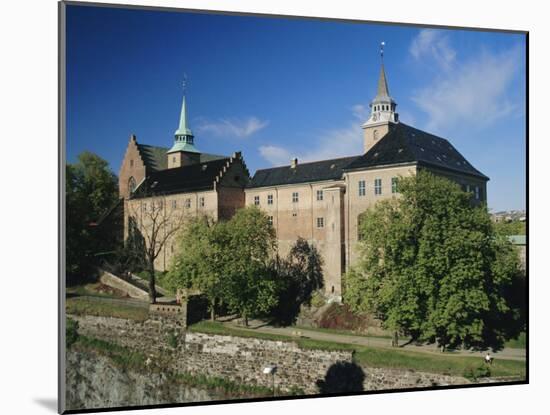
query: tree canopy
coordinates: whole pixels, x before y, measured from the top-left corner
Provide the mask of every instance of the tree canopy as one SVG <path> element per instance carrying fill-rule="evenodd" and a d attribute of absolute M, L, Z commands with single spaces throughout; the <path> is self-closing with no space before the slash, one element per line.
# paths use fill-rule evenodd
<path fill-rule="evenodd" d="M 82 275 L 90 271 L 91 267 L 96 263 L 96 254 L 114 250 L 119 242 L 119 238 L 113 237 L 113 228 L 106 226 L 97 227 L 93 226 L 118 201 L 118 191 L 117 178 L 110 170 L 107 162 L 98 156 L 90 152 L 83 152 L 78 157 L 78 162 L 66 165 L 66 262 L 68 275 Z"/>
<path fill-rule="evenodd" d="M 379 202 L 360 217 L 360 263 L 345 275 L 344 301 L 355 311 L 376 313 L 386 328 L 411 336 L 415 340 L 436 343 L 442 347 L 488 348 L 499 349 L 507 338 L 517 335 L 522 326 L 521 313 L 512 294 L 521 274 L 517 254 L 506 240 L 495 233 L 485 206 L 474 204 L 469 193 L 463 192 L 457 184 L 446 179 L 421 171 L 416 176 L 399 179 L 401 197 Z"/>
<path fill-rule="evenodd" d="M 233 312 L 238 313 L 246 323 L 249 316 L 269 312 L 276 303 L 278 289 L 277 282 L 270 264 L 276 246 L 275 233 L 266 215 L 255 206 L 239 209 L 232 219 L 226 222 L 213 222 L 206 218 L 191 220 L 185 227 L 179 239 L 177 252 L 170 268 L 169 277 L 173 288 L 198 288 L 209 300 L 211 312 L 213 313 L 217 304 L 224 304 Z"/>

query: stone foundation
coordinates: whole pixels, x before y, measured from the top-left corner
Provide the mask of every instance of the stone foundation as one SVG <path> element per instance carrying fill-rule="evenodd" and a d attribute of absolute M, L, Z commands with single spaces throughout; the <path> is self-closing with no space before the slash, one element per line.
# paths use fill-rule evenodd
<path fill-rule="evenodd" d="M 360 380 L 347 391 L 398 389 L 465 384 L 470 382 L 466 378 L 398 369 L 376 368 L 356 365 L 353 361 L 353 352 L 348 350 L 336 350 L 332 351 L 303 349 L 293 342 L 277 341 L 189 332 L 185 332 L 184 326 L 172 318 L 162 318 L 162 314 L 156 313 L 155 318 L 140 322 L 108 317 L 84 316 L 69 316 L 79 322 L 79 333 L 86 336 L 97 338 L 122 345 L 143 352 L 152 357 L 169 354 L 173 356 L 173 362 L 168 369 L 177 373 L 201 374 L 212 377 L 221 377 L 250 385 L 259 385 L 272 388 L 273 377 L 263 374 L 263 367 L 276 364 L 275 387 L 283 391 L 299 388 L 309 395 L 319 393 L 319 384 L 329 385 L 324 390 L 337 392 L 340 385 L 349 381 L 349 376 Z M 178 339 L 176 348 L 168 343 L 168 338 L 176 334 Z"/>

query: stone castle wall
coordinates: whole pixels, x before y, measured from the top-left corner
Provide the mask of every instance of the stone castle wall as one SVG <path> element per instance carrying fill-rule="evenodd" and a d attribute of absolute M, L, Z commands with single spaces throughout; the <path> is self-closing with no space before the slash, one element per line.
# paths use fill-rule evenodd
<path fill-rule="evenodd" d="M 333 351 L 302 349 L 296 343 L 189 332 L 185 333 L 183 325 L 170 318 L 164 319 L 158 315 L 151 319 L 141 322 L 115 318 L 90 316 L 69 316 L 79 322 L 79 333 L 86 336 L 98 338 L 144 352 L 149 356 L 173 355 L 173 365 L 167 369 L 180 373 L 200 374 L 215 377 L 221 377 L 250 385 L 272 386 L 273 377 L 262 373 L 263 368 L 269 365 L 276 365 L 278 369 L 275 378 L 275 387 L 287 391 L 293 387 L 301 389 L 307 394 L 319 394 L 318 383 L 329 380 L 328 372 L 340 364 L 361 372 L 364 376 L 362 382 L 363 391 L 373 390 L 426 387 L 469 383 L 465 378 L 397 369 L 375 368 L 363 366 L 358 368 L 353 362 L 352 351 L 347 350 Z M 179 336 L 176 350 L 168 344 L 168 336 L 175 333 Z M 336 384 L 344 380 L 348 372 L 336 372 Z"/>

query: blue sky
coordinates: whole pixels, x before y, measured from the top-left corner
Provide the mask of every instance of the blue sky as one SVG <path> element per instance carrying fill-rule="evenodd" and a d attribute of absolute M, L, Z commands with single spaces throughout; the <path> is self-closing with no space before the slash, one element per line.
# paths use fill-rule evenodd
<path fill-rule="evenodd" d="M 187 75 L 187 102 L 190 126 L 195 136 L 195 145 L 203 152 L 225 154 L 242 151 L 251 174 L 257 169 L 289 163 L 291 156 L 306 161 L 358 154 L 362 151 L 361 125 L 367 118 L 368 104 L 374 96 L 380 64 L 378 51 L 381 40 L 386 42 L 384 60 L 391 95 L 398 103 L 397 109 L 403 122 L 447 138 L 473 165 L 491 178 L 488 187 L 489 208 L 497 210 L 525 208 L 526 191 L 525 110 L 525 36 L 518 34 L 453 30 L 298 19 L 290 19 L 67 6 L 67 158 L 72 163 L 83 150 L 95 152 L 108 161 L 117 175 L 130 135 L 134 133 L 140 143 L 170 147 L 179 121 L 183 75 Z"/>

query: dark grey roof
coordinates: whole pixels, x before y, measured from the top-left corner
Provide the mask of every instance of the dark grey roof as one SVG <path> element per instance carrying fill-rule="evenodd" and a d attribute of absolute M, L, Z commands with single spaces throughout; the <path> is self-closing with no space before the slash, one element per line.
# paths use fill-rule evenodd
<path fill-rule="evenodd" d="M 488 180 L 489 178 L 472 166 L 452 145 L 448 140 L 414 128 L 402 123 L 398 123 L 391 128 L 389 132 L 365 154 L 359 157 L 343 169 L 347 170 L 378 167 L 388 165 L 415 162 L 419 164 L 436 167 L 476 176 Z"/>
<path fill-rule="evenodd" d="M 144 144 L 138 144 L 138 149 L 143 160 L 145 164 L 149 169 L 153 171 L 157 171 L 162 170 L 167 168 L 167 160 L 166 153 L 169 148 L 153 146 Z"/>
<path fill-rule="evenodd" d="M 138 188 L 134 194 L 136 198 L 151 196 L 153 194 L 159 195 L 193 191 L 213 189 L 215 179 L 229 160 L 229 158 L 223 158 L 201 163 L 194 164 L 187 166 L 152 172 Z"/>
<path fill-rule="evenodd" d="M 360 156 L 347 157 L 306 163 L 299 163 L 293 168 L 288 165 L 286 166 L 276 167 L 267 169 L 257 170 L 249 184 L 248 187 L 260 187 L 291 184 L 340 179 L 342 176 L 342 169 Z"/>
<path fill-rule="evenodd" d="M 169 149 L 165 147 L 153 146 L 145 144 L 138 144 L 138 148 L 141 156 L 146 166 L 152 171 L 158 171 L 162 170 L 167 169 L 167 153 Z M 200 163 L 216 160 L 225 158 L 227 156 L 204 153 L 200 153 Z"/>
<path fill-rule="evenodd" d="M 226 157 L 228 156 L 220 155 L 219 155 L 204 153 L 200 153 L 200 162 L 202 163 L 215 160 L 228 158 Z"/>

